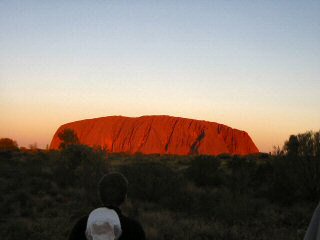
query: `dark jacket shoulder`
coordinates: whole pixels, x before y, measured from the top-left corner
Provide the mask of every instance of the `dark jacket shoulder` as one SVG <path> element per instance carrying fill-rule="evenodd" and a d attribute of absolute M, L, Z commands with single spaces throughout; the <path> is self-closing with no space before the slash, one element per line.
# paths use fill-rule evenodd
<path fill-rule="evenodd" d="M 126 239 L 135 240 L 144 240 L 146 239 L 144 230 L 139 222 L 122 214 L 119 208 L 111 208 L 116 211 L 119 217 L 121 225 L 122 230 L 122 234 L 119 239 L 120 240 L 128 240 Z M 71 240 L 86 240 L 86 236 L 85 233 L 87 224 L 88 216 L 88 215 L 81 217 L 77 222 L 76 222 L 71 231 L 68 239 Z"/>
<path fill-rule="evenodd" d="M 127 217 L 123 215 L 119 216 L 121 224 L 122 230 L 122 234 L 119 240 L 134 239 L 140 240 L 145 240 L 145 233 L 140 223 L 133 219 Z"/>
<path fill-rule="evenodd" d="M 71 231 L 68 239 L 71 240 L 87 240 L 85 233 L 87 224 L 88 216 L 88 215 L 81 217 L 77 222 L 76 222 Z"/>

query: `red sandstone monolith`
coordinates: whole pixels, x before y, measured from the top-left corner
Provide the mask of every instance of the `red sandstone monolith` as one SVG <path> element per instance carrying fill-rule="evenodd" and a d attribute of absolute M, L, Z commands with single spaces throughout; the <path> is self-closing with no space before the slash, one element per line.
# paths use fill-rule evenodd
<path fill-rule="evenodd" d="M 244 131 L 238 130 L 218 123 L 177 117 L 165 116 L 144 116 L 135 118 L 119 116 L 110 116 L 99 118 L 82 120 L 65 124 L 59 127 L 54 135 L 50 145 L 50 149 L 58 149 L 61 142 L 58 137 L 58 133 L 69 128 L 75 131 L 81 144 L 85 144 L 93 147 L 98 146 L 105 148 L 112 153 L 117 153 L 122 152 L 132 154 L 139 152 L 145 154 L 165 154 L 188 155 L 196 154 L 217 155 L 225 153 L 243 155 L 258 153 L 258 149 L 248 134 Z"/>

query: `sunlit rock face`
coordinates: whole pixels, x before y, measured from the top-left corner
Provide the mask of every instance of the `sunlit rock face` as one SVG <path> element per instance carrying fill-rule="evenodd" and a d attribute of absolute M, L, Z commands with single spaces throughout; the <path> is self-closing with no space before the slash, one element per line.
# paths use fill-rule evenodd
<path fill-rule="evenodd" d="M 258 149 L 250 137 L 246 132 L 213 122 L 204 121 L 168 116 L 144 116 L 135 118 L 119 116 L 110 116 L 99 118 L 82 120 L 65 124 L 60 127 L 54 135 L 50 145 L 50 149 L 58 149 L 61 142 L 57 134 L 65 129 L 73 129 L 76 133 L 81 144 L 85 144 L 93 147 L 96 146 L 106 147 L 109 152 L 117 153 L 122 152 L 132 154 L 139 152 L 145 154 L 164 154 L 187 155 L 197 154 L 216 155 L 225 153 L 230 154 L 244 155 L 258 153 Z"/>

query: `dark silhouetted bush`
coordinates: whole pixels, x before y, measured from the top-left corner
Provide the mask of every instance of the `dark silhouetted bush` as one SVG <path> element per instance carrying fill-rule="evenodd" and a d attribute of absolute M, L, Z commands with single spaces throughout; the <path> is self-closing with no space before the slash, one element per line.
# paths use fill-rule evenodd
<path fill-rule="evenodd" d="M 167 201 L 173 198 L 174 194 L 179 191 L 181 187 L 181 183 L 177 174 L 167 167 L 160 163 L 154 163 L 140 163 L 130 164 L 126 166 L 122 166 L 119 170 L 128 178 L 129 184 L 129 197 L 147 201 L 152 201 L 156 202 Z"/>
<path fill-rule="evenodd" d="M 59 146 L 60 149 L 63 149 L 70 145 L 74 145 L 79 144 L 79 140 L 77 135 L 75 131 L 72 129 L 64 129 L 64 130 L 59 133 L 58 132 L 58 137 L 61 141 L 60 145 Z"/>
<path fill-rule="evenodd" d="M 217 158 L 212 156 L 204 155 L 200 155 L 195 157 L 194 158 L 191 162 L 190 166 L 187 170 L 187 176 L 194 182 L 199 186 L 218 186 L 222 183 L 223 179 L 222 171 L 220 171 L 220 160 Z"/>
<path fill-rule="evenodd" d="M 273 198 L 286 204 L 293 204 L 297 199 L 301 199 L 317 201 L 320 199 L 320 143 L 320 131 L 318 132 L 307 132 L 303 134 L 291 135 L 288 141 L 286 141 L 282 151 L 278 151 L 273 162 L 274 170 L 273 185 L 271 189 L 271 195 Z"/>
<path fill-rule="evenodd" d="M 61 150 L 59 157 L 56 164 L 55 173 L 57 183 L 62 187 L 66 187 L 70 186 L 85 189 L 85 200 L 94 203 L 98 203 L 97 194 L 97 184 L 100 179 L 103 175 L 109 171 L 109 165 L 106 159 L 106 152 L 101 149 L 94 149 L 89 147 L 85 145 L 69 145 Z"/>
<path fill-rule="evenodd" d="M 18 150 L 18 146 L 17 142 L 9 138 L 1 138 L 0 141 L 0 151 L 11 151 Z"/>
<path fill-rule="evenodd" d="M 227 178 L 225 183 L 232 193 L 235 195 L 247 194 L 250 191 L 252 191 L 252 186 L 254 182 L 255 172 L 256 174 L 257 166 L 256 161 L 252 160 L 249 160 L 244 157 L 234 156 L 231 160 L 227 162 Z"/>

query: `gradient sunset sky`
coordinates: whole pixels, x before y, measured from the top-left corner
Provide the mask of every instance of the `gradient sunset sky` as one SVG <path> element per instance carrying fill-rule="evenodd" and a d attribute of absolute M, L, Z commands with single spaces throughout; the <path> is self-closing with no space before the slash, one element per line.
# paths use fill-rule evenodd
<path fill-rule="evenodd" d="M 62 124 L 77 120 L 113 115 L 135 116 L 148 115 L 169 115 L 217 122 L 239 129 L 247 131 L 261 151 L 268 152 L 276 145 L 281 147 L 290 134 L 296 134 L 311 130 L 320 131 L 320 1 L 201 1 L 120 1 L 96 0 L 32 1 L 0 0 L 0 138 L 8 137 L 17 141 L 20 147 L 35 143 L 42 148 L 49 144 L 56 129 Z"/>

